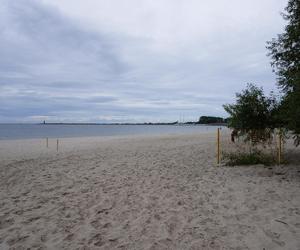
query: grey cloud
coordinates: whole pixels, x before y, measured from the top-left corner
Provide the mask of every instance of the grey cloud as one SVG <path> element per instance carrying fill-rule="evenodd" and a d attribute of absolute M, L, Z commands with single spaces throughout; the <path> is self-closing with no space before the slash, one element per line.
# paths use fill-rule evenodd
<path fill-rule="evenodd" d="M 5 1 L 7 16 L 6 22 L 2 22 L 1 33 L 1 62 L 0 60 L 1 71 L 6 71 L 20 73 L 20 72 L 27 73 L 27 76 L 36 82 L 39 78 L 48 77 L 42 81 L 49 81 L 52 77 L 54 80 L 71 79 L 79 79 L 82 81 L 85 77 L 96 73 L 108 74 L 119 74 L 122 70 L 123 66 L 118 57 L 112 43 L 107 36 L 105 37 L 100 34 L 95 34 L 79 29 L 71 22 L 63 17 L 54 9 L 44 7 L 34 1 L 18 1 Z"/>
<path fill-rule="evenodd" d="M 118 100 L 117 98 L 110 96 L 97 96 L 95 97 L 91 97 L 87 99 L 88 102 L 95 103 L 108 103 Z"/>
<path fill-rule="evenodd" d="M 199 25 L 207 31 L 204 35 L 193 26 L 193 37 L 188 37 L 188 32 L 184 30 L 184 19 L 181 29 L 186 37 L 178 33 L 156 38 L 157 33 L 148 35 L 147 28 L 141 33 L 142 24 L 138 24 L 137 35 L 134 35 L 134 25 L 126 28 L 132 33 L 121 32 L 122 27 L 117 28 L 104 21 L 99 23 L 99 30 L 93 29 L 80 19 L 69 17 L 62 11 L 53 6 L 47 5 L 35 0 L 0 0 L 3 7 L 0 12 L 0 122 L 34 121 L 43 117 L 48 117 L 53 121 L 60 120 L 77 121 L 81 120 L 98 122 L 111 120 L 134 121 L 164 120 L 168 121 L 177 120 L 181 113 L 194 119 L 203 114 L 226 115 L 221 106 L 232 101 L 235 92 L 241 90 L 247 82 L 256 82 L 263 85 L 268 90 L 274 87 L 275 77 L 271 71 L 265 49 L 265 41 L 271 38 L 271 31 L 277 30 L 270 23 L 251 31 L 253 24 L 235 30 L 228 26 L 215 30 L 215 26 Z M 170 0 L 167 4 L 178 4 Z M 247 25 L 244 19 L 243 25 Z M 112 17 L 116 14 L 112 12 Z"/>

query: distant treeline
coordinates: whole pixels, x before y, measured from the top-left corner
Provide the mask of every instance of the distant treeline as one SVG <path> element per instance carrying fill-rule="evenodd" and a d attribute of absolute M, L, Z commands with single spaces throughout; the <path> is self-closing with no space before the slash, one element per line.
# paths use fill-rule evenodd
<path fill-rule="evenodd" d="M 154 122 L 136 123 L 58 123 L 52 122 L 48 123 L 44 121 L 44 122 L 40 124 L 45 125 L 175 125 L 179 123 L 177 122 L 164 122 L 166 123 L 160 122 Z"/>
<path fill-rule="evenodd" d="M 220 123 L 222 124 L 227 123 L 228 119 L 227 118 L 225 119 L 221 117 L 207 116 L 201 116 L 199 119 L 198 124 L 220 124 Z"/>
<path fill-rule="evenodd" d="M 45 121 L 42 123 L 40 124 L 47 125 L 171 125 L 186 124 L 190 125 L 197 124 L 210 124 L 214 125 L 223 124 L 221 125 L 227 124 L 227 120 L 229 119 L 220 118 L 222 117 L 206 116 L 201 116 L 198 121 L 191 121 L 183 123 L 179 123 L 178 121 L 172 122 L 155 122 L 135 123 L 59 123 L 51 122 L 53 123 L 48 123 Z"/>

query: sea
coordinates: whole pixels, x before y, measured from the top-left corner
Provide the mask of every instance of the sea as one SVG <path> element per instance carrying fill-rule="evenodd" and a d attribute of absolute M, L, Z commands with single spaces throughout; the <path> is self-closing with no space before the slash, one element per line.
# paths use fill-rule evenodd
<path fill-rule="evenodd" d="M 41 138 L 55 138 L 78 137 L 105 136 L 115 136 L 138 135 L 150 135 L 173 134 L 180 134 L 212 132 L 217 130 L 217 126 L 195 125 L 187 125 L 183 124 L 171 125 L 101 125 L 95 125 L 85 124 L 81 125 L 59 124 L 54 125 L 40 124 L 0 124 L 0 140 L 22 139 Z"/>

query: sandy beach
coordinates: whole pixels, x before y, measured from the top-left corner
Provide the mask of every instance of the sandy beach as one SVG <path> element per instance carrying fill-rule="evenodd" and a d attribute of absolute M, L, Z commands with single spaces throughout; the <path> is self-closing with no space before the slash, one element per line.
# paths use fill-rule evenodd
<path fill-rule="evenodd" d="M 0 249 L 237 249 L 300 249 L 300 165 L 296 164 L 280 167 L 249 166 L 237 167 L 215 167 L 215 134 L 203 133 L 204 134 L 145 136 L 77 138 L 61 139 L 57 154 L 55 139 L 50 139 L 48 149 L 45 145 L 45 139 L 0 141 Z"/>

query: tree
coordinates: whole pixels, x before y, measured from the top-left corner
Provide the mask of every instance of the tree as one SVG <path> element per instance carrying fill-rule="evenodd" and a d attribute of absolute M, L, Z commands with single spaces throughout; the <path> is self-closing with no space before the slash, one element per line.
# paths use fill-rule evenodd
<path fill-rule="evenodd" d="M 268 42 L 267 48 L 269 49 L 269 56 L 271 56 L 271 64 L 278 77 L 278 84 L 284 94 L 281 107 L 280 108 L 281 117 L 284 119 L 286 128 L 293 131 L 296 145 L 300 145 L 300 0 L 289 0 L 287 7 L 285 9 L 286 13 L 281 14 L 288 23 L 285 28 L 284 33 L 280 34 L 275 38 Z"/>
<path fill-rule="evenodd" d="M 260 140 L 266 141 L 270 137 L 273 130 L 277 127 L 280 122 L 280 120 L 277 115 L 278 111 L 279 103 L 274 94 L 269 97 L 265 96 L 263 89 L 256 86 L 252 84 L 248 84 L 246 89 L 241 92 L 236 94 L 237 99 L 235 104 L 231 104 L 223 105 L 225 111 L 229 113 L 228 126 L 236 131 L 240 135 L 247 135 L 246 139 L 251 140 L 254 136 Z"/>
<path fill-rule="evenodd" d="M 220 123 L 224 123 L 224 119 L 222 117 L 206 116 L 201 116 L 199 119 L 198 123 L 201 124 L 209 124 Z"/>

